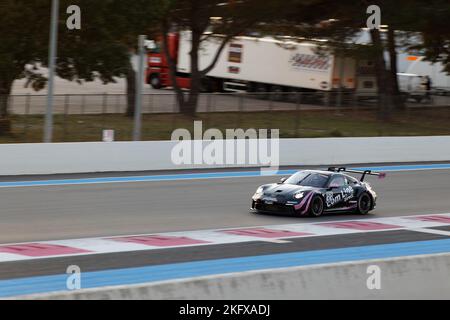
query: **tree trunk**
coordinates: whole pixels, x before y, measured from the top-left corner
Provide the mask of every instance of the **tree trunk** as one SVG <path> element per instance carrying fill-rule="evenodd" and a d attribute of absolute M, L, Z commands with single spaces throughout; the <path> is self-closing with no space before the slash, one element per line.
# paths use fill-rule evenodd
<path fill-rule="evenodd" d="M 0 119 L 4 119 L 7 118 L 8 114 L 8 105 L 9 95 L 1 93 L 0 94 Z"/>
<path fill-rule="evenodd" d="M 169 74 L 170 80 L 172 84 L 173 89 L 175 92 L 178 105 L 181 113 L 186 109 L 185 105 L 186 105 L 184 92 L 179 86 L 176 79 L 177 67 L 175 62 L 169 51 L 167 38 L 170 32 L 169 28 L 168 21 L 164 20 L 162 21 L 163 41 L 163 49 L 165 57 L 168 63 L 169 69 Z"/>
<path fill-rule="evenodd" d="M 0 79 L 0 119 L 7 118 L 8 116 L 8 104 L 9 98 L 12 88 L 13 81 L 12 81 L 8 79 Z"/>
<path fill-rule="evenodd" d="M 8 104 L 11 92 L 13 81 L 10 80 L 0 79 L 0 135 L 9 133 L 11 129 L 11 122 L 9 118 L 8 117 Z"/>
<path fill-rule="evenodd" d="M 135 105 L 136 83 L 136 73 L 134 69 L 133 68 L 131 61 L 130 61 L 127 67 L 126 81 L 127 85 L 127 101 L 126 116 L 131 117 L 133 117 L 135 112 Z"/>
<path fill-rule="evenodd" d="M 192 32 L 192 48 L 190 53 L 191 67 L 191 85 L 188 99 L 182 111 L 182 113 L 191 117 L 195 116 L 198 103 L 199 96 L 201 89 L 201 79 L 202 77 L 199 68 L 199 51 L 201 36 L 198 32 Z"/>
<path fill-rule="evenodd" d="M 392 94 L 390 88 L 390 78 L 386 66 L 386 62 L 384 58 L 384 50 L 382 42 L 380 33 L 378 29 L 374 29 L 370 31 L 370 32 L 375 52 L 375 57 L 374 59 L 378 90 L 379 100 L 379 116 L 381 120 L 388 120 L 390 116 L 390 112 L 392 101 Z"/>
<path fill-rule="evenodd" d="M 395 32 L 394 28 L 389 27 L 388 32 L 388 46 L 390 61 L 390 77 L 391 91 L 393 95 L 393 99 L 394 105 L 396 109 L 404 109 L 405 107 L 399 88 L 397 73 L 398 73 L 397 66 L 397 55 L 396 48 Z"/>

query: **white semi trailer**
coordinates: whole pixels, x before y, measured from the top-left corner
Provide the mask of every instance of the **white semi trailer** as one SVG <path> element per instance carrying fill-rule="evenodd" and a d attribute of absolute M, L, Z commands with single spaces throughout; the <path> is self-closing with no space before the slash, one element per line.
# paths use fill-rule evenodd
<path fill-rule="evenodd" d="M 371 93 L 376 92 L 376 82 L 372 66 L 369 61 L 357 61 L 352 58 L 341 58 L 329 54 L 319 55 L 316 51 L 317 45 L 312 43 L 283 40 L 267 37 L 253 37 L 243 36 L 234 38 L 224 49 L 212 71 L 207 74 L 207 81 L 213 90 L 261 92 L 289 92 L 301 90 L 312 91 L 330 91 L 340 89 L 360 91 Z M 191 34 L 188 30 L 172 36 L 169 42 L 170 50 L 177 63 L 177 81 L 183 87 L 189 87 L 190 67 Z M 170 80 L 167 74 L 161 74 L 161 70 L 167 73 L 168 69 L 160 52 L 150 53 L 148 83 L 156 83 L 159 87 L 170 86 Z M 203 42 L 199 54 L 199 64 L 201 69 L 206 68 L 213 60 L 220 45 L 220 36 L 211 36 Z"/>

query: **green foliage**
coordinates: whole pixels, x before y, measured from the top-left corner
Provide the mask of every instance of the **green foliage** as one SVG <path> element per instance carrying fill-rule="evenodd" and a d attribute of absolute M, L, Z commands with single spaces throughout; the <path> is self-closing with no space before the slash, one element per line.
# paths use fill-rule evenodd
<path fill-rule="evenodd" d="M 414 21 L 414 31 L 418 31 L 422 37 L 422 42 L 418 44 L 411 44 L 411 48 L 419 51 L 423 53 L 427 60 L 434 62 L 442 62 L 444 66 L 444 70 L 450 75 L 450 29 L 449 25 L 450 17 L 450 4 L 448 0 L 430 0 L 428 1 L 421 1 L 415 6 L 417 14 Z"/>
<path fill-rule="evenodd" d="M 412 48 L 423 52 L 430 61 L 442 61 L 450 73 L 450 29 L 447 24 L 450 19 L 450 6 L 447 0 L 384 0 L 371 2 L 343 0 L 339 1 L 323 0 L 265 0 L 262 6 L 261 0 L 161 0 L 61 0 L 60 11 L 57 74 L 64 79 L 81 82 L 100 78 L 104 83 L 113 82 L 115 77 L 129 76 L 129 53 L 134 49 L 139 34 L 146 34 L 153 37 L 164 29 L 165 24 L 170 30 L 189 29 L 199 36 L 208 31 L 223 34 L 228 41 L 235 35 L 257 31 L 262 34 L 297 36 L 299 40 L 303 38 L 327 39 L 326 45 L 333 48 L 334 53 L 367 57 L 374 54 L 369 47 L 362 48 L 353 44 L 351 39 L 365 24 L 367 17 L 365 10 L 369 4 L 378 4 L 382 11 L 382 23 L 402 31 L 404 42 Z M 27 84 L 40 91 L 47 81 L 37 68 L 47 64 L 51 0 L 1 0 L 0 9 L 2 16 L 0 20 L 0 95 L 9 95 L 12 83 L 16 79 L 27 77 Z M 70 5 L 79 5 L 82 10 L 82 30 L 68 30 L 66 26 L 66 8 Z M 0 117 L 4 116 L 4 100 L 0 99 Z M 411 39 L 420 39 L 419 43 L 407 43 Z M 198 70 L 200 77 L 209 70 Z M 222 17 L 212 21 L 211 17 Z"/>
<path fill-rule="evenodd" d="M 99 79 L 105 83 L 114 82 L 116 77 L 130 76 L 130 54 L 134 49 L 139 34 L 154 34 L 155 18 L 159 13 L 158 8 L 158 0 L 136 0 L 132 2 L 120 0 L 60 0 L 60 7 L 58 27 L 59 40 L 56 72 L 59 77 L 72 81 L 83 82 Z M 13 81 L 22 78 L 27 78 L 26 85 L 31 87 L 37 91 L 43 89 L 46 85 L 47 80 L 40 67 L 46 67 L 48 60 L 49 34 L 51 5 L 52 0 L 0 0 L 0 11 L 2 16 L 0 20 L 0 118 L 7 116 L 7 97 L 10 93 Z M 66 26 L 66 21 L 69 16 L 65 10 L 71 5 L 78 5 L 81 9 L 81 30 L 69 30 Z"/>
<path fill-rule="evenodd" d="M 43 0 L 3 0 L 0 4 L 0 10 L 2 14 L 0 21 L 0 87 L 0 93 L 7 93 L 5 85 L 13 80 L 24 76 L 24 66 L 28 63 L 35 63 L 40 61 L 46 52 L 48 41 L 48 32 L 44 34 L 43 30 L 48 30 L 49 23 L 46 20 L 50 8 L 47 1 Z"/>
<path fill-rule="evenodd" d="M 276 18 L 281 19 L 289 7 L 287 3 L 276 0 L 265 0 L 262 6 L 260 0 L 231 0 L 227 1 L 219 0 L 160 0 L 161 15 L 159 20 L 164 41 L 170 32 L 175 32 L 185 30 L 191 31 L 191 40 L 192 48 L 190 54 L 190 88 L 189 93 L 185 94 L 178 85 L 176 79 L 177 70 L 175 63 L 170 55 L 166 43 L 164 52 L 169 64 L 171 81 L 174 85 L 174 89 L 177 95 L 177 100 L 181 112 L 189 116 L 195 116 L 198 100 L 198 95 L 201 90 L 202 79 L 214 68 L 227 43 L 235 37 L 249 32 L 259 24 L 272 22 Z M 199 60 L 202 41 L 213 39 L 217 41 L 218 47 L 209 65 L 201 69 Z"/>
<path fill-rule="evenodd" d="M 129 64 L 129 51 L 134 48 L 138 35 L 152 30 L 156 1 L 134 0 L 132 4 L 126 1 L 114 0 L 60 0 L 59 38 L 57 68 L 57 75 L 70 81 L 91 81 L 98 77 L 105 83 L 114 81 L 114 77 L 123 76 Z M 8 94 L 8 86 L 13 80 L 26 77 L 29 85 L 38 90 L 42 88 L 45 83 L 45 79 L 38 71 L 38 66 L 46 66 L 48 58 L 48 46 L 51 4 L 51 0 L 2 0 L 0 6 L 2 14 L 0 21 L 0 90 Z M 81 30 L 67 30 L 66 25 L 66 8 L 70 5 L 79 5 L 82 12 L 82 21 Z"/>

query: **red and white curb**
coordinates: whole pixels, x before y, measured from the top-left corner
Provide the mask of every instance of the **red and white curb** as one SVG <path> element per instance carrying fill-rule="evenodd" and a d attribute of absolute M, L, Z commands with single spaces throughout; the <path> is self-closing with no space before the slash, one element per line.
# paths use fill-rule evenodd
<path fill-rule="evenodd" d="M 0 245 L 0 262 L 6 262 L 61 257 L 137 251 L 224 244 L 239 243 L 254 241 L 267 241 L 277 243 L 284 243 L 286 239 L 295 238 L 374 232 L 394 230 L 413 230 L 450 236 L 450 232 L 427 229 L 431 227 L 450 226 L 450 213 L 440 214 L 365 219 L 357 220 L 345 220 L 279 225 L 225 229 L 206 230 L 123 236 L 51 241 L 42 241 L 27 243 L 4 244 Z"/>

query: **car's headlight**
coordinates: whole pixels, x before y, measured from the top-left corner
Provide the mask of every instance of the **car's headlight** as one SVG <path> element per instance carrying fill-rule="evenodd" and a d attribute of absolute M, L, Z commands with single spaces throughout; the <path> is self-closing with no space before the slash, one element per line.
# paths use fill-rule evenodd
<path fill-rule="evenodd" d="M 294 196 L 295 199 L 299 199 L 303 198 L 304 194 L 304 192 L 301 192 L 294 194 Z"/>
<path fill-rule="evenodd" d="M 263 187 L 260 187 L 256 190 L 256 194 L 262 194 L 264 190 Z"/>

